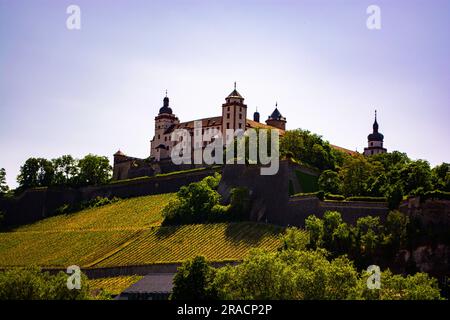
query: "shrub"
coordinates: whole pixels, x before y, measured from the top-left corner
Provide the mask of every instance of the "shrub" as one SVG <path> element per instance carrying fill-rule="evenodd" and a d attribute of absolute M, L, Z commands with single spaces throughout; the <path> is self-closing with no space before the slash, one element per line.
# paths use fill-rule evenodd
<path fill-rule="evenodd" d="M 343 201 L 346 199 L 345 196 L 341 195 L 329 194 L 325 194 L 325 200 Z"/>
<path fill-rule="evenodd" d="M 55 210 L 54 214 L 58 215 L 61 214 L 67 214 L 87 209 L 90 209 L 112 204 L 121 200 L 120 198 L 114 197 L 110 199 L 110 198 L 98 196 L 90 200 L 79 203 L 73 204 L 74 205 L 66 204 L 65 204 Z"/>
<path fill-rule="evenodd" d="M 450 192 L 448 192 L 437 190 L 433 190 L 435 191 L 430 191 L 426 192 L 421 196 L 421 200 L 424 201 L 430 199 L 449 200 L 450 200 Z"/>
<path fill-rule="evenodd" d="M 387 202 L 387 199 L 384 197 L 378 197 L 360 196 L 352 196 L 345 199 L 348 201 L 353 201 L 370 202 Z"/>

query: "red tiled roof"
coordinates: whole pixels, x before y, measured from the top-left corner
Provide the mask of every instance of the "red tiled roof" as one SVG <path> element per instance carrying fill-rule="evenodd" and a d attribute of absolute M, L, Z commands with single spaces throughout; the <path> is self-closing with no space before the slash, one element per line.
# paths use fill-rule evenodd
<path fill-rule="evenodd" d="M 331 147 L 339 151 L 346 153 L 350 155 L 355 155 L 359 154 L 358 152 L 354 151 L 341 147 L 331 144 L 330 145 Z"/>

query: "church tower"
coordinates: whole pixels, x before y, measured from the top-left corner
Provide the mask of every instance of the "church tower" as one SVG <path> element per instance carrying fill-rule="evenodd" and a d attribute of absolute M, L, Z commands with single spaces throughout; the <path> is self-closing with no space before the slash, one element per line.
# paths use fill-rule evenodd
<path fill-rule="evenodd" d="M 172 110 L 169 106 L 169 99 L 167 95 L 167 89 L 166 91 L 166 95 L 163 100 L 163 106 L 159 110 L 158 114 L 155 118 L 155 135 L 151 142 L 151 157 L 156 159 L 158 161 L 161 159 L 167 158 L 169 155 L 170 139 L 170 134 L 168 129 L 175 124 L 179 124 L 179 119 L 173 114 Z"/>
<path fill-rule="evenodd" d="M 383 134 L 382 134 L 378 132 L 379 126 L 377 122 L 377 112 L 375 109 L 375 120 L 373 126 L 373 131 L 372 133 L 368 135 L 368 147 L 364 149 L 364 155 L 367 156 L 373 155 L 381 153 L 386 153 L 387 149 L 383 147 L 383 142 L 384 138 Z"/>
<path fill-rule="evenodd" d="M 282 116 L 277 107 L 277 103 L 276 102 L 276 107 L 275 109 L 266 121 L 266 124 L 277 128 L 283 130 L 285 130 L 286 122 L 286 118 Z"/>
<path fill-rule="evenodd" d="M 222 134 L 224 138 L 224 144 L 226 141 L 226 129 L 241 130 L 245 131 L 246 127 L 247 111 L 247 105 L 244 104 L 244 98 L 237 92 L 236 87 L 236 81 L 234 84 L 234 90 L 225 98 L 226 102 L 222 106 Z M 230 139 L 231 137 L 227 138 Z"/>

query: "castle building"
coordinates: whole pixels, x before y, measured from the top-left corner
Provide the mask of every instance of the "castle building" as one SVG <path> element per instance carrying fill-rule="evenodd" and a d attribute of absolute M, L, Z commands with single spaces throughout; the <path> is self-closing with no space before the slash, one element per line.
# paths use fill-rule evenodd
<path fill-rule="evenodd" d="M 200 119 L 195 121 L 201 121 L 202 125 L 202 134 L 211 129 L 215 129 L 221 132 L 223 137 L 230 138 L 226 136 L 226 129 L 240 130 L 244 131 L 250 128 L 258 128 L 275 129 L 279 131 L 280 135 L 283 135 L 285 130 L 286 118 L 282 117 L 276 106 L 275 110 L 269 117 L 265 124 L 259 122 L 259 112 L 254 112 L 253 120 L 247 119 L 247 106 L 244 102 L 244 99 L 237 90 L 235 85 L 234 90 L 225 98 L 225 102 L 221 107 L 221 116 Z M 185 129 L 189 131 L 192 138 L 194 134 L 194 121 L 180 122 L 178 118 L 174 115 L 172 110 L 169 106 L 169 98 L 166 96 L 163 101 L 163 107 L 159 109 L 159 113 L 155 118 L 155 134 L 150 144 L 150 159 L 156 162 L 159 162 L 169 158 L 173 147 L 177 143 L 171 140 L 171 135 L 174 130 L 179 129 Z M 206 146 L 207 142 L 202 146 L 191 146 L 197 148 Z"/>
<path fill-rule="evenodd" d="M 375 120 L 373 126 L 373 131 L 372 133 L 368 135 L 368 147 L 364 149 L 364 155 L 367 156 L 373 155 L 381 153 L 386 153 L 387 149 L 383 147 L 383 142 L 384 138 L 383 134 L 382 134 L 378 132 L 379 126 L 377 122 L 377 112 L 375 109 Z"/>

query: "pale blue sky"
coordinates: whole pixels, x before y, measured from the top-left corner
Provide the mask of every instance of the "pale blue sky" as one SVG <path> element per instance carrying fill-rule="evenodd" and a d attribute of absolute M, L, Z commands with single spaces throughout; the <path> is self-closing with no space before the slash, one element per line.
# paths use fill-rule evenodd
<path fill-rule="evenodd" d="M 428 159 L 433 165 L 450 160 L 449 136 L 450 100 L 450 1 L 366 1 L 362 0 L 296 1 L 176 1 L 90 0 L 86 1 L 0 0 L 0 167 L 6 167 L 8 183 L 13 186 L 21 164 L 30 156 L 52 158 L 65 154 L 81 157 L 89 153 L 111 156 L 119 148 L 131 156 L 144 157 L 149 156 L 149 142 L 153 134 L 155 117 L 167 88 L 174 112 L 184 121 L 221 114 L 221 105 L 237 80 L 238 91 L 245 97 L 250 118 L 257 106 L 263 121 L 272 112 L 276 101 L 289 129 L 303 128 L 320 134 L 331 143 L 362 152 L 372 127 L 374 108 L 378 109 L 380 130 L 385 136 L 385 148 L 407 152 L 410 157 Z M 66 9 L 71 3 L 81 6 L 81 31 L 69 31 L 66 27 Z M 371 3 L 381 7 L 382 29 L 378 31 L 366 29 L 366 9 Z"/>

